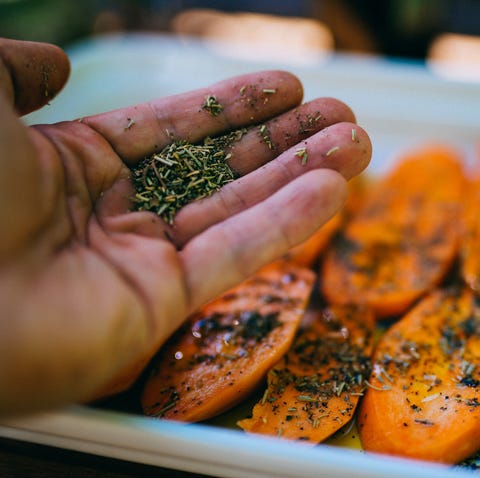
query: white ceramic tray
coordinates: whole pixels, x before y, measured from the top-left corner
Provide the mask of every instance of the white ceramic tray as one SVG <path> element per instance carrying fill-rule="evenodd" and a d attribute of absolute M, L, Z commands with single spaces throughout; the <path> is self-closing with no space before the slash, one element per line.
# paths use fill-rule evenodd
<path fill-rule="evenodd" d="M 359 123 L 369 131 L 374 145 L 374 154 L 369 172 L 381 174 L 402 149 L 430 140 L 447 141 L 463 149 L 470 160 L 480 141 L 480 84 L 457 83 L 436 77 L 422 65 L 394 62 L 376 58 L 325 56 L 310 59 L 310 64 L 251 62 L 234 60 L 204 44 L 158 36 L 130 35 L 125 37 L 109 37 L 89 40 L 69 49 L 73 69 L 70 84 L 49 107 L 26 117 L 26 123 L 49 122 L 74 118 L 206 85 L 226 77 L 255 70 L 275 68 L 290 69 L 303 80 L 307 100 L 319 96 L 335 96 L 347 102 L 356 112 Z M 471 472 L 432 464 L 367 454 L 358 450 L 332 445 L 322 445 L 315 448 L 278 439 L 249 436 L 240 431 L 216 425 L 188 425 L 151 419 L 136 414 L 81 406 L 19 419 L 0 420 L 0 436 L 164 467 L 221 477 L 280 478 L 319 476 L 337 478 L 356 476 L 370 478 L 416 476 L 440 478 L 470 476 Z"/>

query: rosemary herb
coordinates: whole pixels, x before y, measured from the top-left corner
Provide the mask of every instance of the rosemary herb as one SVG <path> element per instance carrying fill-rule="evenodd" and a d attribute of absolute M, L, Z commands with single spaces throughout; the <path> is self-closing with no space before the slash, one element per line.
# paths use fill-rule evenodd
<path fill-rule="evenodd" d="M 123 129 L 126 131 L 130 129 L 131 127 L 135 125 L 135 121 L 131 118 L 127 118 L 128 122 L 127 126 Z"/>
<path fill-rule="evenodd" d="M 340 147 L 339 146 L 335 146 L 333 147 L 329 150 L 327 151 L 326 155 L 327 157 L 331 155 L 340 149 Z"/>
<path fill-rule="evenodd" d="M 259 127 L 259 134 L 264 143 L 267 145 L 270 150 L 276 149 L 271 139 L 267 128 L 268 127 L 264 124 Z"/>
<path fill-rule="evenodd" d="M 192 201 L 207 197 L 228 183 L 233 181 L 236 176 L 227 163 L 230 156 L 227 152 L 231 145 L 245 134 L 246 129 L 241 129 L 216 138 L 206 138 L 202 144 L 192 144 L 185 141 L 177 141 L 167 146 L 161 151 L 139 162 L 132 170 L 132 178 L 135 189 L 135 196 L 133 197 L 134 209 L 138 211 L 153 211 L 168 223 L 172 224 L 176 213 L 181 208 Z"/>
<path fill-rule="evenodd" d="M 306 164 L 308 158 L 307 151 L 305 147 L 301 147 L 296 150 L 295 155 L 301 159 L 301 164 L 304 165 Z"/>
<path fill-rule="evenodd" d="M 319 401 L 317 398 L 314 398 L 310 396 L 306 395 L 301 395 L 297 397 L 297 400 L 303 402 L 311 402 L 315 403 Z"/>
<path fill-rule="evenodd" d="M 369 381 L 365 380 L 364 381 L 364 382 L 368 387 L 378 391 L 386 391 L 391 390 L 391 387 L 387 385 L 383 385 L 382 387 L 378 387 L 370 383 Z"/>
<path fill-rule="evenodd" d="M 264 405 L 267 400 L 268 396 L 268 391 L 269 393 L 268 389 L 266 389 L 263 395 L 261 400 L 261 404 Z"/>
<path fill-rule="evenodd" d="M 424 425 L 430 426 L 434 425 L 434 422 L 431 421 L 426 419 L 415 419 L 414 421 L 417 423 Z"/>
<path fill-rule="evenodd" d="M 223 111 L 224 107 L 219 103 L 214 95 L 207 95 L 204 103 L 201 108 L 207 111 L 213 116 L 217 116 Z"/>

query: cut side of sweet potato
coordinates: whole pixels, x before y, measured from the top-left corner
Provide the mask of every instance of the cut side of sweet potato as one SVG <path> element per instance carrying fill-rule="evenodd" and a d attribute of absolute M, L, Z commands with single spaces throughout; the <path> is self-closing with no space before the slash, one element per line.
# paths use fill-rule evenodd
<path fill-rule="evenodd" d="M 145 384 L 141 400 L 144 413 L 150 416 L 181 421 L 192 422 L 207 420 L 229 409 L 243 400 L 257 388 L 269 370 L 288 349 L 292 342 L 307 305 L 316 275 L 312 271 L 280 259 L 264 268 L 252 277 L 205 306 L 188 321 L 162 348 L 158 356 L 153 360 L 151 373 Z"/>
<path fill-rule="evenodd" d="M 382 336 L 375 351 L 370 385 L 359 408 L 358 425 L 363 448 L 370 451 L 444 463 L 456 463 L 468 457 L 480 448 L 480 303 L 468 288 L 436 290 L 426 297 L 413 309 Z"/>
<path fill-rule="evenodd" d="M 480 178 L 478 177 L 469 182 L 466 192 L 466 196 L 464 214 L 464 228 L 461 246 L 461 275 L 464 281 L 475 293 L 480 294 L 480 215 L 479 211 L 480 203 Z"/>
<path fill-rule="evenodd" d="M 442 146 L 435 145 L 423 147 L 401 157 L 392 171 L 373 185 L 359 209 L 331 244 L 325 255 L 321 275 L 321 288 L 328 302 L 334 304 L 365 304 L 373 308 L 376 317 L 380 319 L 405 313 L 413 303 L 443 280 L 457 256 L 461 231 L 459 218 L 461 214 L 465 182 L 461 157 L 457 152 Z"/>
<path fill-rule="evenodd" d="M 272 435 L 313 444 L 320 443 L 332 435 L 352 419 L 359 399 L 362 395 L 370 370 L 374 321 L 373 315 L 367 310 L 360 307 L 337 306 L 318 311 L 312 322 L 300 330 L 289 352 L 268 372 L 268 385 L 262 399 L 254 406 L 252 416 L 238 422 L 239 426 L 247 432 Z"/>

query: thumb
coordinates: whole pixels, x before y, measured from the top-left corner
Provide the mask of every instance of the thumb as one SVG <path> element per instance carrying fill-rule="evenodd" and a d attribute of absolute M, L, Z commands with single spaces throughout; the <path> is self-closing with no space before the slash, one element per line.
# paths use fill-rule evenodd
<path fill-rule="evenodd" d="M 38 109 L 52 100 L 65 84 L 71 71 L 69 61 L 63 50 L 56 46 L 50 44 L 13 40 L 0 38 L 0 89 L 20 116 Z"/>

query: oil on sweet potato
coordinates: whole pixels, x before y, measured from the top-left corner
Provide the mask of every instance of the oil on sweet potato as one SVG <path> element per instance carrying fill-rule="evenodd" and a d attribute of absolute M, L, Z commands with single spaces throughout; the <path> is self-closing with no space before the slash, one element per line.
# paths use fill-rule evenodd
<path fill-rule="evenodd" d="M 279 260 L 266 267 L 249 279 L 205 306 L 196 314 L 167 342 L 153 362 L 152 372 L 145 385 L 141 401 L 145 415 L 190 422 L 206 420 L 220 414 L 242 401 L 260 384 L 267 372 L 290 347 L 304 312 L 315 280 L 315 274 L 311 271 L 288 262 Z"/>
<path fill-rule="evenodd" d="M 434 145 L 420 148 L 402 156 L 394 169 L 372 187 L 363 204 L 338 236 L 326 253 L 321 272 L 321 287 L 326 299 L 332 304 L 365 303 L 374 309 L 377 319 L 404 313 L 416 300 L 441 282 L 452 265 L 458 252 L 460 231 L 459 218 L 465 181 L 462 166 L 462 159 L 457 152 L 442 146 Z"/>
<path fill-rule="evenodd" d="M 361 403 L 357 422 L 363 447 L 366 451 L 370 451 L 444 463 L 456 463 L 468 457 L 480 448 L 480 303 L 468 288 L 438 289 L 428 295 L 414 308 L 383 335 L 375 350 L 369 387 Z"/>
<path fill-rule="evenodd" d="M 324 441 L 352 419 L 356 406 L 365 386 L 364 381 L 370 374 L 370 360 L 374 322 L 373 315 L 366 309 L 356 306 L 338 306 L 317 311 L 313 321 L 299 331 L 294 343 L 288 353 L 268 373 L 268 385 L 262 399 L 254 406 L 252 417 L 239 421 L 238 425 L 247 432 L 272 435 L 313 444 Z"/>

